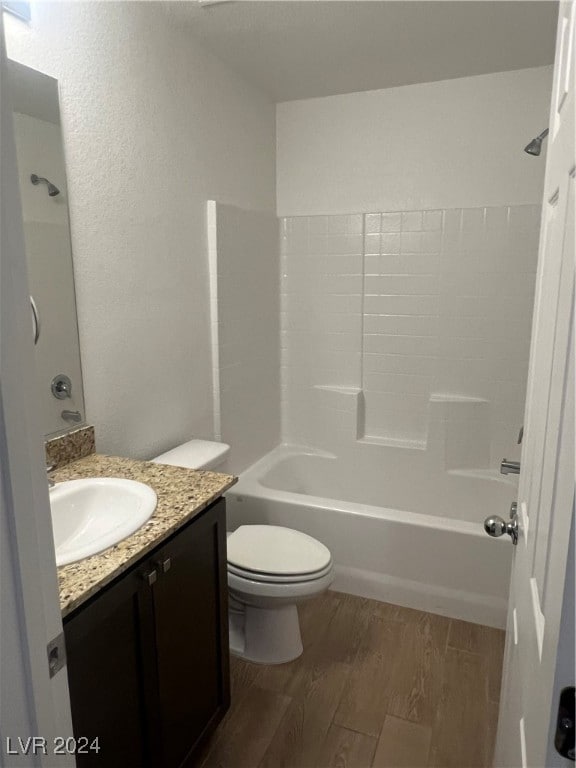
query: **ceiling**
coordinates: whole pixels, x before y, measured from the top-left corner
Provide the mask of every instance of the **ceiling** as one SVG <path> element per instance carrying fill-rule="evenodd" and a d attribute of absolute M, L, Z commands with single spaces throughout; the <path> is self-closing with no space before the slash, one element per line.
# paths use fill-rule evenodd
<path fill-rule="evenodd" d="M 450 2 L 432 0 L 391 2 L 354 0 L 318 1 L 310 0 L 219 2 L 202 4 L 194 0 L 188 2 L 171 2 L 163 4 L 167 13 L 181 26 L 187 25 L 191 34 L 226 63 L 277 101 L 283 101 L 405 85 L 545 65 L 553 63 L 557 9 L 557 2 L 470 0 Z"/>

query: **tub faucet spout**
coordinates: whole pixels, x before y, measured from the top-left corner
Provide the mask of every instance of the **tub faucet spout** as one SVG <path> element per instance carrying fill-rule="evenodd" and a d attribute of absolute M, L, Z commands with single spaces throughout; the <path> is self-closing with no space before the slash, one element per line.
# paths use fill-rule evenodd
<path fill-rule="evenodd" d="M 501 463 L 500 470 L 501 474 L 505 475 L 512 474 L 520 474 L 520 462 L 510 461 L 504 458 Z"/>
<path fill-rule="evenodd" d="M 62 410 L 61 415 L 62 419 L 68 422 L 74 423 L 78 423 L 82 421 L 82 414 L 78 411 L 66 410 Z"/>

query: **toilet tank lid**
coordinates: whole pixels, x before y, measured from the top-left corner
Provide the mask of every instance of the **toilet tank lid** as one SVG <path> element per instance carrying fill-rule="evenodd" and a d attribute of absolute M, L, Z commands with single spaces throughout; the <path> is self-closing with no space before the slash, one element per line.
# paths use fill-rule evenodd
<path fill-rule="evenodd" d="M 185 443 L 152 459 L 152 463 L 158 463 L 171 465 L 194 469 L 202 469 L 208 466 L 212 466 L 221 461 L 227 456 L 230 451 L 230 446 L 224 443 L 196 439 Z"/>

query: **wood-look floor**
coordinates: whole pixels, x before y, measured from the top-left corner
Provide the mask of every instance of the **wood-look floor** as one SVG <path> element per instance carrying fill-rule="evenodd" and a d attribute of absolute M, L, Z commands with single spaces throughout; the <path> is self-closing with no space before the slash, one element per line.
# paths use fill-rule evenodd
<path fill-rule="evenodd" d="M 232 707 L 199 759 L 201 768 L 486 768 L 491 765 L 497 715 L 504 639 L 503 631 L 335 592 L 328 593 L 299 607 L 304 653 L 296 662 L 278 666 L 263 666 L 232 659 Z"/>

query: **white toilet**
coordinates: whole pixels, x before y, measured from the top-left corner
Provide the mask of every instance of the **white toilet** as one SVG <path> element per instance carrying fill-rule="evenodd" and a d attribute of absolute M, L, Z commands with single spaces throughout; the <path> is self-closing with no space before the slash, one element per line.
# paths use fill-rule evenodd
<path fill-rule="evenodd" d="M 233 654 L 250 661 L 267 664 L 281 664 L 297 658 L 303 650 L 296 604 L 320 594 L 330 586 L 334 578 L 332 558 L 329 549 L 312 537 L 290 528 L 268 525 L 244 525 L 227 535 L 228 565 L 230 650 Z M 231 449 L 226 444 L 199 440 L 193 440 L 155 458 L 154 462 L 196 469 L 216 469 L 224 463 Z"/>

